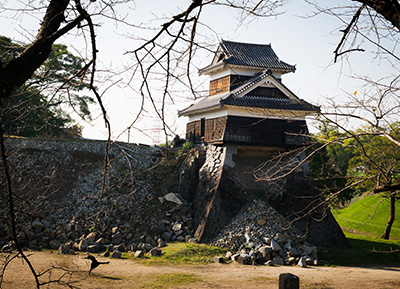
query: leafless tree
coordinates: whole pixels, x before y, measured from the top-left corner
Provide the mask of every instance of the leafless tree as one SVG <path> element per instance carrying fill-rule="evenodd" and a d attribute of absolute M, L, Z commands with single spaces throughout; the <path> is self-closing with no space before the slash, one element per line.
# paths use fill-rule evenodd
<path fill-rule="evenodd" d="M 374 193 L 380 193 L 385 192 L 390 201 L 390 215 L 387 226 L 382 238 L 388 239 L 395 214 L 395 203 L 399 196 L 400 182 L 397 176 L 399 168 L 391 161 L 379 162 L 379 158 L 385 158 L 384 154 L 378 157 L 374 152 L 374 148 L 369 147 L 360 140 L 366 133 L 373 136 L 380 136 L 386 138 L 392 145 L 392 150 L 398 151 L 400 144 L 398 125 L 400 109 L 399 80 L 400 74 L 398 70 L 400 62 L 398 47 L 400 36 L 400 5 L 398 1 L 377 1 L 357 1 L 348 7 L 329 7 L 329 9 L 316 5 L 317 13 L 327 13 L 340 19 L 344 25 L 341 37 L 334 52 L 334 62 L 343 61 L 351 62 L 351 53 L 361 53 L 369 49 L 374 53 L 378 63 L 387 67 L 388 75 L 383 75 L 378 78 L 372 78 L 367 75 L 352 75 L 353 78 L 361 79 L 364 83 L 364 87 L 354 93 L 348 92 L 347 101 L 340 103 L 332 99 L 323 116 L 351 138 L 355 140 L 357 148 L 367 161 L 371 163 L 376 173 L 368 177 L 376 179 Z M 357 122 L 368 129 L 357 132 L 352 131 L 347 124 Z"/>
<path fill-rule="evenodd" d="M 155 112 L 162 121 L 165 134 L 170 134 L 172 129 L 165 120 L 165 102 L 175 100 L 171 93 L 171 87 L 175 81 L 186 87 L 196 95 L 196 91 L 191 75 L 194 67 L 193 60 L 195 53 L 200 50 L 210 50 L 210 44 L 201 36 L 200 27 L 207 28 L 207 23 L 201 23 L 201 17 L 205 11 L 205 6 L 223 6 L 238 10 L 240 14 L 240 21 L 250 21 L 256 17 L 277 16 L 280 9 L 287 1 L 248 0 L 192 0 L 184 9 L 162 22 L 160 27 L 156 29 L 153 36 L 147 39 L 143 39 L 140 46 L 126 52 L 132 55 L 134 60 L 128 68 L 133 69 L 132 80 L 140 81 L 139 91 L 142 97 L 142 102 L 138 118 L 145 106 L 145 101 L 149 101 Z M 106 109 L 102 102 L 102 93 L 96 87 L 96 78 L 98 59 L 98 51 L 96 39 L 102 36 L 96 34 L 97 19 L 111 19 L 132 27 L 141 25 L 137 23 L 126 23 L 124 17 L 120 18 L 116 12 L 116 7 L 130 2 L 126 0 L 101 1 L 61 0 L 44 1 L 26 1 L 24 8 L 15 12 L 20 15 L 34 10 L 42 12 L 42 18 L 38 34 L 28 47 L 12 61 L 0 65 L 0 103 L 3 104 L 12 94 L 15 89 L 23 85 L 48 57 L 53 43 L 71 32 L 87 41 L 87 48 L 90 52 L 85 65 L 79 73 L 70 77 L 81 77 L 87 73 L 90 77 L 90 88 L 96 98 L 101 109 L 110 140 L 111 130 Z M 396 51 L 398 40 L 400 7 L 398 1 L 357 1 L 345 7 L 322 7 L 312 2 L 318 13 L 328 13 L 343 20 L 343 34 L 334 53 L 334 61 L 345 60 L 349 53 L 356 53 L 363 50 L 362 44 L 367 41 L 376 47 L 376 57 L 389 60 L 393 67 L 397 67 L 398 58 Z M 336 110 L 325 114 L 328 118 L 333 114 L 339 117 L 354 117 L 365 120 L 381 134 L 397 145 L 399 141 L 382 123 L 391 124 L 390 116 L 398 114 L 399 103 L 398 94 L 398 75 L 391 75 L 384 79 L 368 81 L 379 88 L 379 94 L 370 96 L 376 103 L 368 106 L 369 102 L 365 101 L 354 106 L 344 104 L 345 111 L 339 111 L 343 107 L 336 104 Z M 2 138 L 3 171 L 6 175 L 10 222 L 15 242 L 15 219 L 13 203 L 15 196 L 12 190 L 10 174 Z M 162 80 L 163 88 L 161 99 L 157 99 L 151 84 L 151 80 Z M 33 267 L 31 266 L 38 289 L 41 284 Z M 371 113 L 372 118 L 364 118 L 361 108 Z M 398 189 L 393 184 L 385 183 L 382 188 Z M 7 9 L 6 2 L 0 6 L 1 10 Z M 19 254 L 29 261 L 19 247 Z M 104 167 L 107 171 L 107 160 Z M 393 40 L 388 42 L 388 36 Z"/>
<path fill-rule="evenodd" d="M 398 125 L 400 112 L 399 73 L 400 60 L 398 47 L 400 38 L 400 5 L 398 1 L 344 1 L 336 6 L 320 1 L 305 1 L 313 7 L 313 12 L 310 17 L 326 14 L 339 20 L 343 26 L 336 28 L 339 35 L 336 46 L 333 52 L 331 65 L 349 66 L 351 71 L 349 76 L 342 71 L 343 77 L 348 77 L 362 84 L 357 91 L 348 91 L 339 96 L 327 95 L 326 100 L 321 110 L 319 119 L 328 123 L 341 132 L 335 137 L 321 138 L 317 141 L 324 144 L 315 148 L 310 147 L 306 148 L 310 153 L 307 158 L 299 160 L 291 166 L 286 164 L 279 169 L 259 171 L 255 171 L 257 177 L 264 180 L 275 180 L 286 176 L 294 172 L 318 151 L 331 144 L 350 145 L 356 149 L 370 165 L 371 169 L 359 179 L 352 178 L 345 187 L 336 191 L 328 200 L 342 193 L 346 188 L 375 180 L 375 186 L 373 193 L 384 193 L 390 201 L 390 216 L 382 238 L 388 239 L 395 215 L 395 204 L 399 197 L 400 181 L 398 177 L 398 167 L 395 160 L 391 161 L 379 161 L 383 159 L 390 159 L 389 152 L 398 150 L 400 146 L 399 130 Z M 353 54 L 369 52 L 376 64 L 387 68 L 387 74 L 375 77 L 364 71 L 360 72 L 352 64 L 352 58 Z M 363 140 L 368 137 L 383 137 L 391 144 L 391 149 L 386 148 L 384 153 L 378 155 L 375 149 Z M 356 126 L 363 129 L 356 130 Z"/>
<path fill-rule="evenodd" d="M 180 12 L 165 20 L 152 37 L 142 40 L 142 45 L 135 49 L 127 52 L 134 56 L 133 64 L 128 68 L 133 69 L 132 79 L 138 76 L 141 83 L 139 91 L 142 96 L 142 106 L 138 116 L 142 113 L 145 101 L 149 100 L 159 118 L 161 119 L 166 136 L 170 133 L 171 129 L 165 120 L 165 104 L 167 99 L 173 100 L 171 93 L 172 80 L 180 82 L 195 94 L 195 90 L 191 78 L 192 60 L 196 51 L 200 49 L 208 50 L 208 44 L 198 39 L 198 30 L 200 25 L 207 26 L 201 23 L 200 18 L 206 5 L 213 5 L 224 6 L 241 11 L 240 21 L 245 21 L 253 17 L 264 17 L 278 14 L 277 9 L 285 2 L 249 0 L 193 0 Z M 49 55 L 53 44 L 60 39 L 71 33 L 85 40 L 90 53 L 82 70 L 74 75 L 70 75 L 69 79 L 82 78 L 87 74 L 90 79 L 89 87 L 96 98 L 101 109 L 108 134 L 108 144 L 111 137 L 111 129 L 106 109 L 102 101 L 102 94 L 106 93 L 107 89 L 100 93 L 96 87 L 96 77 L 98 61 L 98 51 L 96 39 L 102 35 L 96 35 L 96 27 L 98 19 L 110 19 L 131 27 L 141 25 L 133 23 L 127 23 L 123 17 L 119 17 L 115 10 L 117 6 L 129 3 L 125 0 L 101 1 L 62 0 L 38 1 L 29 0 L 22 3 L 24 7 L 14 10 L 15 15 L 20 16 L 33 11 L 41 16 L 40 28 L 35 38 L 24 51 L 10 61 L 0 63 L 0 104 L 2 105 L 12 96 L 14 91 L 29 80 L 35 71 L 45 62 Z M 8 199 L 8 216 L 12 238 L 17 248 L 18 253 L 27 263 L 35 279 L 36 288 L 50 283 L 41 281 L 41 274 L 37 272 L 17 242 L 16 229 L 16 217 L 15 198 L 21 197 L 15 189 L 4 145 L 4 134 L 1 130 L 2 169 L 4 173 Z M 164 87 L 161 100 L 155 98 L 150 84 L 153 75 L 160 75 L 155 79 L 162 79 Z M 0 6 L 0 10 L 7 11 L 13 10 L 7 6 L 7 2 L 2 2 Z M 72 287 L 71 283 L 60 279 L 53 281 L 66 286 Z M 6 269 L 10 260 L 4 263 L 3 273 Z M 105 171 L 107 171 L 108 159 L 105 159 Z M 103 181 L 103 191 L 105 186 L 106 172 Z M 183 75 L 187 81 L 181 80 Z M 161 103 L 160 108 L 155 104 Z M 106 158 L 108 148 L 107 144 L 106 149 Z"/>

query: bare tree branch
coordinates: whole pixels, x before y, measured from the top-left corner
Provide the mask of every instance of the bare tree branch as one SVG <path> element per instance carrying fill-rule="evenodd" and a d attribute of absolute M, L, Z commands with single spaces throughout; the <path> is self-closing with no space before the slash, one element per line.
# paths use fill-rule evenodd
<path fill-rule="evenodd" d="M 353 26 L 355 26 L 359 18 L 361 13 L 365 6 L 366 5 L 361 5 L 360 7 L 354 15 L 352 19 L 348 25 L 343 31 L 342 29 L 343 35 L 337 46 L 337 47 L 334 52 L 335 57 L 334 58 L 334 62 L 336 63 L 339 56 L 340 56 L 346 53 L 354 51 L 366 51 L 363 49 L 355 48 L 340 52 L 340 50 L 347 38 L 349 33 Z"/>

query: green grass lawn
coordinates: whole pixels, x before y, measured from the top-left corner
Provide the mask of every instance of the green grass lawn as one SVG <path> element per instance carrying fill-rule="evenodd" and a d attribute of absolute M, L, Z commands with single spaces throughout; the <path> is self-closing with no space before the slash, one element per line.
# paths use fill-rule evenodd
<path fill-rule="evenodd" d="M 344 266 L 391 266 L 400 267 L 400 250 L 400 240 L 396 241 L 390 240 L 385 240 L 375 237 L 359 234 L 344 232 L 352 248 L 351 249 L 333 248 L 329 248 L 318 253 L 320 259 L 328 261 L 328 264 Z M 388 253 L 392 251 L 395 252 Z"/>
<path fill-rule="evenodd" d="M 221 249 L 223 248 L 209 246 L 202 244 L 190 244 L 179 242 L 172 242 L 162 249 L 162 256 L 156 257 L 150 257 L 147 253 L 143 259 L 137 259 L 131 254 L 127 253 L 123 254 L 124 257 L 131 258 L 145 263 L 149 265 L 166 264 L 205 264 L 213 262 L 213 256 L 226 256 L 226 249 Z"/>
<path fill-rule="evenodd" d="M 344 232 L 352 247 L 351 249 L 346 249 L 330 248 L 319 253 L 320 258 L 326 260 L 332 265 L 355 266 L 400 266 L 400 250 L 400 236 L 400 203 L 396 202 L 396 213 L 395 221 L 391 229 L 390 240 L 384 240 L 380 238 L 385 229 L 387 221 L 389 217 L 389 201 L 384 199 L 379 195 L 370 195 L 355 202 L 346 208 L 339 210 L 332 210 L 332 212 Z"/>
<path fill-rule="evenodd" d="M 389 200 L 381 198 L 381 195 L 372 195 L 361 199 L 342 210 L 331 210 L 334 216 L 341 227 L 345 230 L 352 232 L 357 232 L 366 234 L 371 236 L 380 237 L 384 231 L 389 217 Z M 396 202 L 396 209 L 395 220 L 391 230 L 390 239 L 395 240 L 400 240 L 400 202 Z"/>

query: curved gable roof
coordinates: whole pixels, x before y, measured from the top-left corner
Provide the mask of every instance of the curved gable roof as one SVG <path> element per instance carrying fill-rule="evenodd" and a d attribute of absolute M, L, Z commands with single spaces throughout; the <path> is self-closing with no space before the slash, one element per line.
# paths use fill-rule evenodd
<path fill-rule="evenodd" d="M 273 50 L 270 44 L 267 45 L 263 44 L 256 44 L 244 43 L 222 40 L 215 54 L 211 64 L 199 70 L 199 74 L 207 74 L 220 69 L 225 69 L 226 66 L 235 66 L 246 67 L 251 69 L 264 70 L 268 69 L 281 71 L 282 73 L 295 72 L 296 67 L 280 60 Z"/>
<path fill-rule="evenodd" d="M 313 105 L 299 98 L 284 85 L 272 75 L 271 71 L 269 70 L 257 75 L 233 91 L 212 95 L 201 99 L 194 104 L 178 112 L 179 116 L 186 116 L 204 111 L 221 107 L 225 105 L 232 106 L 258 108 L 273 109 L 299 111 L 314 113 L 319 111 L 319 107 Z M 286 91 L 287 98 L 283 99 L 267 96 L 262 96 L 252 93 L 255 87 L 265 81 L 268 78 L 274 81 L 276 87 L 282 91 Z"/>
<path fill-rule="evenodd" d="M 220 46 L 222 50 L 225 55 L 225 59 L 223 61 L 227 64 L 242 66 L 254 67 L 268 69 L 279 69 L 291 71 L 295 71 L 295 66 L 282 61 L 278 57 L 273 50 L 270 43 L 269 45 L 261 44 L 255 44 L 243 43 L 221 40 Z"/>

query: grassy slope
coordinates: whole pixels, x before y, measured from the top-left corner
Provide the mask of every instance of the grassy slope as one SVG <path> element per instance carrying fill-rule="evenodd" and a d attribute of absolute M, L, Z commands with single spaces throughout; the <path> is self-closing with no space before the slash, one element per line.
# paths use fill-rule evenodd
<path fill-rule="evenodd" d="M 391 266 L 400 267 L 400 241 L 385 240 L 365 235 L 356 234 L 345 232 L 345 234 L 352 248 L 348 249 L 336 248 L 329 248 L 318 253 L 320 259 L 327 261 L 328 264 L 346 266 Z"/>
<path fill-rule="evenodd" d="M 383 198 L 379 195 L 370 195 L 352 204 L 347 208 L 340 210 L 333 210 L 333 213 L 337 221 L 342 228 L 347 231 L 358 232 L 376 237 L 380 237 L 384 231 L 389 217 L 389 200 Z M 400 240 L 400 202 L 396 202 L 396 216 L 391 232 L 390 239 L 395 240 Z"/>
<path fill-rule="evenodd" d="M 390 240 L 379 239 L 384 231 L 389 215 L 389 202 L 385 201 L 380 203 L 377 210 L 375 211 L 377 204 L 382 201 L 382 197 L 378 195 L 371 195 L 360 200 L 341 210 L 333 210 L 334 216 L 344 231 L 352 247 L 351 249 L 330 248 L 319 253 L 319 257 L 331 264 L 349 266 L 400 266 L 400 235 L 400 204 L 396 203 L 396 218 L 391 231 Z"/>

